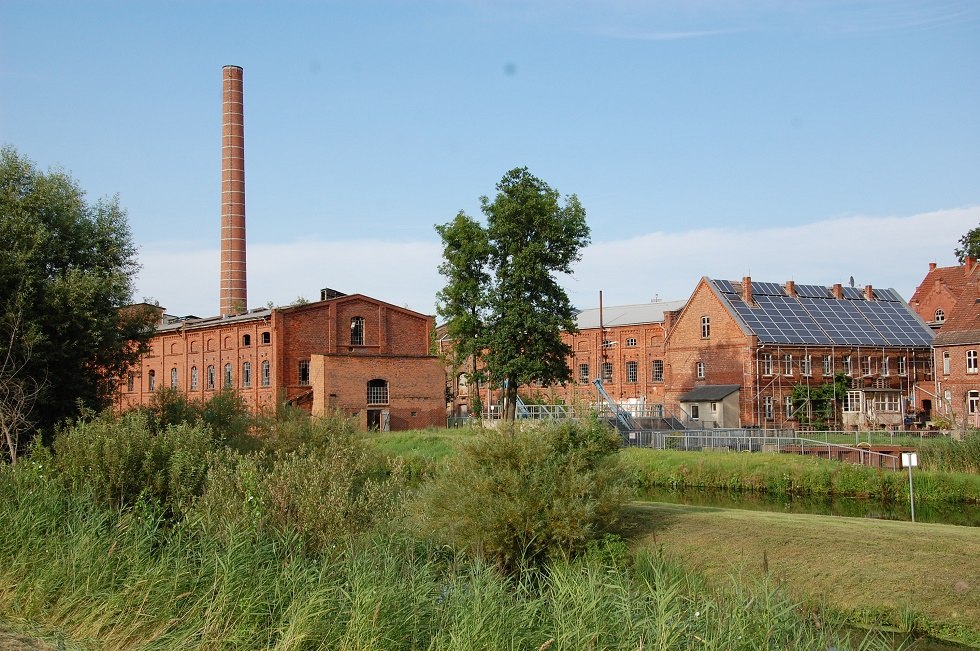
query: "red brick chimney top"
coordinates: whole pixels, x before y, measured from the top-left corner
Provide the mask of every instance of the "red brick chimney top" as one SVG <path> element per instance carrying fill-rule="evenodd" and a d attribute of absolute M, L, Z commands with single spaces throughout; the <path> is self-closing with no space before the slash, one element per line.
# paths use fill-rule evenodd
<path fill-rule="evenodd" d="M 929 270 L 930 272 L 936 269 L 937 265 L 938 264 L 934 262 L 930 262 L 929 265 Z"/>
<path fill-rule="evenodd" d="M 865 286 L 864 291 L 864 295 L 865 299 L 871 301 L 875 300 L 872 284 L 871 286 L 870 284 Z"/>
<path fill-rule="evenodd" d="M 742 283 L 743 295 L 743 299 L 746 304 L 750 306 L 754 305 L 752 290 L 752 282 L 750 276 L 744 276 Z"/>
<path fill-rule="evenodd" d="M 843 298 L 843 294 L 842 285 L 839 283 L 835 283 L 832 288 L 832 294 L 834 298 L 839 300 Z"/>
<path fill-rule="evenodd" d="M 797 297 L 797 294 L 795 285 L 795 281 L 791 280 L 786 282 L 785 288 L 789 296 L 795 298 Z"/>
<path fill-rule="evenodd" d="M 977 263 L 976 259 L 972 256 L 966 256 L 964 261 L 965 271 L 967 275 L 971 274 Z"/>

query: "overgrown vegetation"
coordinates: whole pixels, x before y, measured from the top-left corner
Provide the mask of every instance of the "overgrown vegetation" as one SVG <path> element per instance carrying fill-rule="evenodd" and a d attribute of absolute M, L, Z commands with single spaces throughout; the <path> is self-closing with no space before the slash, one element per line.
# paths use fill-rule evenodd
<path fill-rule="evenodd" d="M 819 612 L 798 610 L 772 583 L 761 582 L 733 592 L 706 586 L 693 574 L 653 553 L 632 554 L 622 540 L 606 535 L 623 495 L 616 464 L 616 438 L 597 423 L 464 435 L 462 449 L 433 464 L 417 492 L 406 490 L 399 462 L 367 446 L 345 419 L 318 420 L 286 414 L 278 420 L 253 421 L 250 433 L 237 438 L 206 423 L 195 408 L 163 399 L 149 412 L 89 418 L 58 434 L 52 450 L 36 448 L 26 462 L 0 471 L 0 615 L 64 632 L 79 643 L 106 649 L 321 648 L 346 649 L 600 648 L 781 649 L 843 648 L 845 641 Z"/>
<path fill-rule="evenodd" d="M 832 381 L 812 386 L 803 384 L 794 385 L 791 398 L 795 414 L 801 425 L 806 425 L 820 431 L 829 429 L 840 422 L 839 409 L 850 385 L 850 378 L 842 373 L 837 373 Z"/>

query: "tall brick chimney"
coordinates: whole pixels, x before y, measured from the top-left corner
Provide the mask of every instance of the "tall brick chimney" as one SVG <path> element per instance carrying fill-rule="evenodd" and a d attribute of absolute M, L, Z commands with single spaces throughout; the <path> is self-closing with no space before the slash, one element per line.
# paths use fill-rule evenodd
<path fill-rule="evenodd" d="M 788 296 L 793 298 L 797 298 L 797 293 L 795 285 L 795 281 L 791 280 L 786 282 L 785 287 Z"/>
<path fill-rule="evenodd" d="M 754 306 L 753 298 L 752 283 L 750 276 L 743 276 L 742 286 L 743 294 L 742 296 L 743 300 L 747 306 Z"/>
<path fill-rule="evenodd" d="M 224 66 L 222 72 L 222 156 L 221 189 L 221 261 L 220 284 L 220 312 L 221 316 L 241 314 L 247 311 L 246 270 L 244 146 L 243 100 L 243 69 L 238 66 Z"/>
<path fill-rule="evenodd" d="M 840 300 L 844 299 L 842 285 L 839 283 L 835 283 L 832 287 L 832 294 L 835 299 Z"/>
<path fill-rule="evenodd" d="M 964 261 L 964 266 L 966 275 L 970 275 L 975 267 L 977 263 L 976 259 L 972 256 L 966 255 Z"/>
<path fill-rule="evenodd" d="M 875 300 L 873 286 L 869 284 L 865 286 L 864 291 L 864 296 L 866 300 L 871 301 Z"/>

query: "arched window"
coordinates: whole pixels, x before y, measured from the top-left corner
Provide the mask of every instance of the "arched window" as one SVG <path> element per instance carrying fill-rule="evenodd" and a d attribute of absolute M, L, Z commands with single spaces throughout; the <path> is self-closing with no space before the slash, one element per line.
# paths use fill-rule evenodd
<path fill-rule="evenodd" d="M 356 316 L 351 319 L 351 333 L 350 346 L 357 346 L 364 345 L 364 319 L 360 316 Z"/>
<path fill-rule="evenodd" d="M 381 379 L 373 379 L 367 383 L 367 403 L 370 405 L 381 405 L 388 404 L 389 399 L 388 394 L 388 381 Z"/>
<path fill-rule="evenodd" d="M 264 344 L 270 344 L 271 340 L 271 335 L 269 331 L 265 331 L 261 333 L 261 343 Z"/>
<path fill-rule="evenodd" d="M 208 338 L 206 344 L 206 351 L 210 351 L 209 352 L 214 350 L 214 340 L 210 338 Z"/>
<path fill-rule="evenodd" d="M 199 375 L 197 367 L 193 366 L 191 369 L 190 386 L 190 390 L 197 390 L 199 383 Z"/>
<path fill-rule="evenodd" d="M 701 337 L 705 339 L 710 337 L 710 316 L 701 316 Z"/>
<path fill-rule="evenodd" d="M 155 371 L 151 369 L 148 373 L 148 390 L 152 393 L 155 389 Z"/>
<path fill-rule="evenodd" d="M 171 380 L 170 384 L 171 388 L 178 388 L 178 372 L 177 368 L 172 368 L 171 373 Z"/>
<path fill-rule="evenodd" d="M 233 387 L 233 367 L 231 363 L 227 363 L 224 368 L 224 380 L 223 385 L 225 389 Z"/>
<path fill-rule="evenodd" d="M 190 341 L 189 344 L 189 352 L 193 353 L 197 353 L 198 351 L 198 345 L 196 341 Z"/>
<path fill-rule="evenodd" d="M 271 380 L 271 366 L 269 360 L 264 360 L 261 365 L 261 386 L 266 387 L 270 386 Z"/>
<path fill-rule="evenodd" d="M 215 368 L 212 364 L 207 367 L 207 390 L 214 390 L 215 386 Z"/>
<path fill-rule="evenodd" d="M 466 374 L 459 374 L 457 378 L 457 385 L 459 390 L 463 390 L 467 388 L 467 378 Z"/>
<path fill-rule="evenodd" d="M 939 308 L 935 311 L 935 315 L 934 322 L 937 323 L 943 323 L 945 320 L 945 314 L 943 308 Z"/>

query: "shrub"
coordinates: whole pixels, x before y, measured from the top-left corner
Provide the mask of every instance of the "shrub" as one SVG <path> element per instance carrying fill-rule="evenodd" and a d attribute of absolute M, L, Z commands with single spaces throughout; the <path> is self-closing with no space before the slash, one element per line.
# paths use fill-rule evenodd
<path fill-rule="evenodd" d="M 105 414 L 88 421 L 81 421 L 72 427 L 57 434 L 53 446 L 53 453 L 37 447 L 32 454 L 36 461 L 47 466 L 52 476 L 74 491 L 87 490 L 101 504 L 113 506 L 131 506 L 141 498 L 152 498 L 173 512 L 183 508 L 203 492 L 208 466 L 208 455 L 216 446 L 213 436 L 206 427 L 184 424 L 168 427 L 156 435 L 152 430 L 148 414 L 136 410 L 118 418 Z"/>
<path fill-rule="evenodd" d="M 450 458 L 440 474 L 420 492 L 417 514 L 424 530 L 434 537 L 484 556 L 509 573 L 540 565 L 551 558 L 577 554 L 613 525 L 627 493 L 615 455 L 619 445 L 618 436 L 596 420 L 585 424 L 568 423 L 501 432 L 489 431 L 463 447 L 459 454 Z"/>

